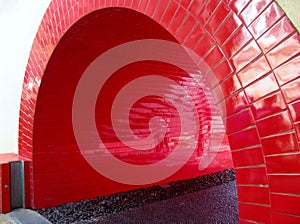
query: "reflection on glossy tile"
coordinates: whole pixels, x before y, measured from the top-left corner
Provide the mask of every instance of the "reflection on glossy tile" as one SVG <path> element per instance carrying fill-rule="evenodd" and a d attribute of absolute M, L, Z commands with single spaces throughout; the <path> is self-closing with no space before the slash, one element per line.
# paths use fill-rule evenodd
<path fill-rule="evenodd" d="M 257 57 L 261 54 L 261 51 L 259 47 L 255 41 L 251 41 L 248 45 L 243 48 L 238 54 L 234 56 L 231 60 L 237 72 L 239 71 Z"/>
<path fill-rule="evenodd" d="M 230 11 L 229 7 L 226 4 L 222 3 L 218 7 L 214 12 L 214 13 L 206 24 L 205 27 L 210 33 L 215 33 L 215 32 L 221 24 L 225 18 L 229 15 Z"/>
<path fill-rule="evenodd" d="M 251 83 L 252 82 L 266 74 L 266 73 L 270 71 L 270 67 L 265 57 L 266 56 L 261 56 L 261 57 L 252 63 L 251 63 L 246 67 L 238 73 L 238 76 L 241 81 L 241 82 L 244 87 Z"/>
<path fill-rule="evenodd" d="M 300 57 L 298 56 L 293 59 L 278 67 L 274 72 L 278 81 L 280 85 L 282 85 L 300 76 Z"/>
<path fill-rule="evenodd" d="M 269 30 L 258 39 L 258 42 L 263 51 L 266 53 L 274 47 L 287 36 L 293 32 L 295 31 L 295 29 L 288 19 L 285 17 L 284 17 L 281 19 Z"/>
<path fill-rule="evenodd" d="M 219 45 L 222 46 L 225 41 L 233 34 L 234 34 L 241 25 L 242 23 L 238 17 L 233 13 L 234 14 L 232 14 L 220 25 L 219 29 L 215 32 L 214 36 L 216 39 Z"/>
<path fill-rule="evenodd" d="M 206 23 L 211 16 L 214 11 L 217 7 L 220 2 L 221 1 L 213 0 L 208 0 L 204 6 L 201 10 L 197 17 L 198 21 L 203 25 L 206 24 Z"/>
<path fill-rule="evenodd" d="M 282 10 L 281 10 L 277 4 L 278 3 L 273 2 L 256 20 L 250 25 L 249 29 L 255 38 L 257 38 L 268 29 L 277 21 L 279 20 L 279 19 L 283 14 Z M 264 2 L 266 1 L 261 1 Z"/>
<path fill-rule="evenodd" d="M 243 91 L 239 92 L 240 93 L 235 94 L 229 98 L 225 100 L 226 106 L 226 112 L 227 116 L 228 116 L 241 110 L 247 107 L 247 101 L 245 95 Z"/>
<path fill-rule="evenodd" d="M 293 56 L 299 53 L 300 51 L 300 37 L 298 33 L 295 33 L 295 34 L 270 51 L 267 55 L 268 58 L 271 64 L 272 68 L 276 68 L 277 67 L 282 63 L 286 61 Z"/>
<path fill-rule="evenodd" d="M 223 50 L 228 58 L 232 58 L 246 43 L 250 41 L 252 37 L 247 29 L 243 25 L 230 39 L 226 41 L 222 47 Z"/>
<path fill-rule="evenodd" d="M 230 6 L 235 13 L 238 14 L 244 9 L 249 2 L 249 0 L 231 0 L 230 2 Z"/>
<path fill-rule="evenodd" d="M 282 87 L 284 97 L 287 103 L 300 99 L 300 91 L 294 91 L 297 90 L 300 88 L 300 79 L 296 79 L 296 80 L 287 84 L 283 86 Z"/>
<path fill-rule="evenodd" d="M 272 95 L 257 101 L 252 104 L 251 107 L 253 114 L 255 119 L 259 119 L 264 117 L 278 112 L 283 110 L 287 108 L 286 104 L 281 93 L 282 92 L 279 92 Z"/>
<path fill-rule="evenodd" d="M 279 87 L 277 83 L 273 73 L 272 73 L 267 76 L 257 81 L 245 88 L 245 91 L 247 95 L 248 100 L 251 102 L 253 102 L 263 97 L 272 92 L 274 92 L 279 89 Z"/>
<path fill-rule="evenodd" d="M 249 3 L 240 15 L 242 19 L 247 26 L 261 13 L 272 0 L 254 0 Z"/>
<path fill-rule="evenodd" d="M 241 89 L 241 85 L 236 75 L 232 75 L 232 76 L 225 80 L 221 85 L 222 91 L 223 89 L 224 98 L 226 98 L 238 90 Z"/>
<path fill-rule="evenodd" d="M 261 120 L 257 121 L 257 127 L 261 137 L 263 137 L 289 130 L 292 128 L 292 124 L 290 119 L 288 111 L 284 111 L 284 112 L 265 118 Z"/>
<path fill-rule="evenodd" d="M 298 143 L 297 138 L 294 132 L 290 133 L 273 136 L 266 138 L 261 139 L 262 147 L 263 145 L 264 154 L 267 155 L 277 154 L 284 153 L 288 152 L 299 151 L 299 147 Z"/>

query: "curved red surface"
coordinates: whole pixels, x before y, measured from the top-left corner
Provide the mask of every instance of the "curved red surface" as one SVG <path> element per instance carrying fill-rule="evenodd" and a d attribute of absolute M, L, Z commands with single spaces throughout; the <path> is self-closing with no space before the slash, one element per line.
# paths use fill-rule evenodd
<path fill-rule="evenodd" d="M 220 1 L 210 0 L 203 3 L 196 1 L 131 1 L 73 1 L 68 3 L 53 1 L 45 15 L 34 42 L 25 75 L 20 114 L 20 155 L 32 160 L 31 167 L 31 207 L 38 208 L 133 188 L 131 186 L 118 183 L 103 177 L 89 166 L 78 149 L 73 133 L 70 114 L 72 101 L 77 82 L 87 66 L 102 52 L 127 41 L 150 38 L 168 40 L 178 43 L 191 49 L 206 62 L 210 69 L 206 76 L 216 101 L 226 106 L 226 111 L 223 115 L 237 177 L 239 198 L 240 223 L 260 222 L 265 223 L 298 223 L 300 219 L 300 202 L 299 191 L 300 175 L 299 130 L 298 101 L 300 97 L 297 90 L 299 79 L 299 35 L 274 1 Z M 96 112 L 98 130 L 107 142 L 114 142 L 115 138 L 109 132 L 111 124 L 100 115 L 111 106 L 101 107 L 101 100 L 97 103 Z M 173 121 L 179 118 L 171 104 L 162 104 L 162 99 L 155 97 L 138 101 L 134 107 L 141 111 L 147 109 L 142 105 L 155 104 L 158 110 L 170 109 Z M 155 66 L 149 62 L 151 68 L 164 68 L 152 71 L 157 73 L 167 70 L 166 76 L 176 75 L 171 77 L 177 82 L 188 74 L 173 66 L 161 64 Z M 204 172 L 187 163 L 182 169 L 165 181 L 196 176 Z M 126 74 L 130 71 L 137 71 L 136 75 L 151 71 L 144 64 L 138 63 L 118 71 L 119 75 Z M 103 89 L 104 96 L 112 97 L 109 93 L 126 81 L 111 78 L 108 90 Z M 124 157 L 117 153 L 118 158 L 134 164 L 148 164 L 153 163 L 151 154 L 147 154 L 144 161 L 129 161 L 132 156 Z M 148 127 L 134 121 L 136 111 L 132 111 L 132 128 L 138 130 L 142 128 L 141 135 L 147 135 Z M 209 137 L 205 135 L 199 137 L 199 142 L 204 141 Z M 212 116 L 201 114 L 209 123 Z M 195 95 L 203 99 L 200 88 Z M 176 126 L 171 126 L 176 138 Z M 158 147 L 158 151 L 167 147 L 162 145 Z M 201 147 L 197 149 L 201 158 Z M 152 111 L 152 114 L 166 114 Z M 103 127 L 109 131 L 102 133 Z M 150 119 L 146 116 L 144 124 Z M 217 167 L 215 163 L 210 167 Z M 209 114 L 211 108 L 207 108 Z"/>

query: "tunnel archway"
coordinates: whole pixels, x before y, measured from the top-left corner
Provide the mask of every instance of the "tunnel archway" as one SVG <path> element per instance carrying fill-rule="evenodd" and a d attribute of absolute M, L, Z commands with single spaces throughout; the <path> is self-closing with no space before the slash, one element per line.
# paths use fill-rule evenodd
<path fill-rule="evenodd" d="M 221 87 L 222 93 L 213 88 L 215 97 L 226 105 L 226 113 L 224 117 L 227 132 L 237 176 L 239 200 L 240 223 L 249 223 L 253 221 L 266 223 L 299 222 L 299 179 L 300 159 L 298 139 L 299 135 L 299 126 L 297 112 L 299 95 L 296 90 L 299 84 L 299 35 L 290 23 L 275 2 L 267 1 L 257 3 L 248 1 L 207 1 L 203 4 L 196 1 L 154 1 L 91 1 L 87 2 L 77 1 L 70 3 L 52 1 L 46 13 L 39 29 L 32 48 L 25 76 L 21 104 L 19 146 L 21 155 L 33 161 L 31 166 L 32 206 L 37 208 L 45 205 L 44 195 L 37 189 L 48 183 L 38 180 L 43 175 L 50 178 L 54 174 L 37 172 L 34 164 L 39 162 L 46 166 L 58 166 L 51 159 L 51 153 L 36 153 L 34 146 L 34 141 L 42 139 L 34 135 L 36 118 L 40 113 L 35 114 L 43 89 L 44 75 L 53 54 L 57 54 L 56 47 L 63 41 L 63 37 L 66 32 L 78 32 L 73 25 L 80 19 L 96 10 L 111 7 L 122 7 L 137 11 L 151 18 L 169 32 L 156 37 L 174 41 L 191 49 L 207 63 L 218 82 L 214 84 Z M 94 196 L 93 193 L 85 192 L 79 198 Z M 69 157 L 70 164 L 74 161 L 74 157 Z M 71 196 L 65 200 L 75 200 Z M 60 178 L 66 178 L 63 174 Z"/>

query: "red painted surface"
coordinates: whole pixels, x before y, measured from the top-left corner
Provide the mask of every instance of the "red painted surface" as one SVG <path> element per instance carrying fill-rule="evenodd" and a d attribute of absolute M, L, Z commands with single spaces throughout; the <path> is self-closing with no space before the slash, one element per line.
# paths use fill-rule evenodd
<path fill-rule="evenodd" d="M 7 163 L 3 163 L 5 164 L 0 164 L 0 212 L 2 213 L 6 213 L 10 211 L 10 187 L 9 164 Z"/>
<path fill-rule="evenodd" d="M 19 160 L 19 156 L 15 154 L 11 153 L 7 153 L 5 154 L 0 154 L 0 213 L 5 213 L 10 212 L 10 172 L 9 163 L 14 161 L 18 161 Z"/>
<path fill-rule="evenodd" d="M 223 117 L 226 122 L 229 142 L 232 152 L 234 164 L 236 168 L 239 194 L 240 223 L 262 222 L 267 223 L 297 223 L 300 217 L 297 187 L 299 183 L 299 149 L 300 123 L 298 118 L 299 84 L 299 64 L 300 40 L 299 35 L 273 0 L 250 1 L 246 0 L 216 1 L 171 1 L 167 5 L 162 1 L 129 0 L 131 1 L 53 1 L 48 9 L 42 22 L 33 45 L 25 75 L 20 115 L 20 155 L 33 160 L 30 166 L 31 174 L 31 206 L 37 208 L 96 196 L 104 192 L 113 192 L 131 188 L 100 177 L 82 158 L 72 135 L 70 120 L 70 106 L 75 86 L 85 67 L 100 53 L 118 43 L 141 38 L 159 38 L 175 41 L 194 50 L 210 67 L 211 71 L 205 74 L 218 103 L 224 103 Z M 99 11 L 83 17 L 94 10 L 113 6 L 122 6 L 134 10 L 117 22 L 111 13 L 105 16 Z M 200 173 L 192 168 L 175 174 L 172 178 L 181 178 Z M 90 49 L 88 43 L 96 43 L 100 33 L 104 39 Z M 140 16 L 138 21 L 133 18 L 136 10 L 149 17 Z M 158 103 L 160 110 L 166 107 L 172 110 L 171 106 Z M 103 20 L 88 20 L 98 14 Z M 139 21 L 139 29 L 132 25 Z M 223 95 L 217 87 L 222 87 Z M 99 35 L 88 35 L 94 32 Z M 111 90 L 118 87 L 114 84 Z M 173 71 L 180 72 L 175 67 Z M 175 80 L 181 79 L 176 75 Z M 97 23 L 101 26 L 93 27 Z M 210 79 L 214 75 L 216 80 Z"/>

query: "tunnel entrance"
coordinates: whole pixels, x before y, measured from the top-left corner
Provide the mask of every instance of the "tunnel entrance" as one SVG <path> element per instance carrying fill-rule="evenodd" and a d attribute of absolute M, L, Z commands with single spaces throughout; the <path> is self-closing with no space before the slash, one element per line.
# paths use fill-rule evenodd
<path fill-rule="evenodd" d="M 113 181 L 99 174 L 83 157 L 73 133 L 72 118 L 73 96 L 81 76 L 101 53 L 130 41 L 144 39 L 158 39 L 190 48 L 210 68 L 205 73 L 209 91 L 203 93 L 189 78 L 190 74 L 180 67 L 152 60 L 131 64 L 117 71 L 118 75 L 132 74 L 124 80 L 113 76 L 106 81 L 111 85 L 104 86 L 99 93 L 95 109 L 95 128 L 105 140 L 101 146 L 110 147 L 110 143 L 115 142 L 117 134 L 113 131 L 114 124 L 100 115 L 108 114 L 114 94 L 134 77 L 149 76 L 148 71 L 171 78 L 177 83 L 183 83 L 187 94 L 193 88 L 195 100 L 205 107 L 196 107 L 202 132 L 197 137 L 197 150 L 190 158 L 202 158 L 204 147 L 212 126 L 214 110 L 209 106 L 209 92 L 213 95 L 216 102 L 225 106 L 220 112 L 226 126 L 226 137 L 222 140 L 225 156 L 218 153 L 216 158 L 230 158 L 228 147 L 230 146 L 238 182 L 240 220 L 244 222 L 258 222 L 269 223 L 276 220 L 299 221 L 298 197 L 299 191 L 299 155 L 297 103 L 299 99 L 296 89 L 298 85 L 299 67 L 299 35 L 274 1 L 266 1 L 261 3 L 232 1 L 179 2 L 175 1 L 129 1 L 88 3 L 76 2 L 60 5 L 53 0 L 40 27 L 31 52 L 24 81 L 20 118 L 20 155 L 31 160 L 31 206 L 35 208 L 48 207 L 56 204 L 98 196 L 100 191 L 104 194 L 129 189 L 130 185 Z M 174 135 L 165 135 L 160 147 L 150 149 L 158 152 L 156 158 L 152 157 L 152 152 L 144 150 L 142 160 L 122 144 L 111 148 L 110 152 L 119 159 L 134 166 L 146 166 L 171 155 L 177 145 L 180 131 L 177 124 L 179 115 L 174 106 L 160 96 L 152 96 L 139 99 L 128 113 L 132 116 L 128 125 L 135 135 L 142 137 L 151 136 L 151 130 L 155 128 L 149 125 L 150 117 L 141 115 L 141 111 L 163 118 L 162 127 L 169 123 Z M 189 161 L 169 178 L 179 179 L 206 173 Z M 140 118 L 145 122 L 140 123 L 134 118 Z M 155 105 L 156 110 L 151 109 L 148 105 Z M 109 103 L 102 106 L 104 99 Z M 122 58 L 129 58 L 125 53 Z M 92 136 L 98 133 L 88 133 Z M 91 147 L 96 143 L 91 141 Z M 87 150 L 86 155 L 92 152 Z"/>
<path fill-rule="evenodd" d="M 109 8 L 96 11 L 84 17 L 72 26 L 61 39 L 52 54 L 42 78 L 35 110 L 33 137 L 33 173 L 38 175 L 34 178 L 35 195 L 42 195 L 47 192 L 47 200 L 34 196 L 33 203 L 36 208 L 46 207 L 86 198 L 85 193 L 89 192 L 89 197 L 94 197 L 154 184 L 165 184 L 171 181 L 184 179 L 232 168 L 231 154 L 222 119 L 212 92 L 205 79 L 205 74 L 209 72 L 209 67 L 199 60 L 200 66 L 193 68 L 192 58 L 180 46 L 175 38 L 155 21 L 144 15 L 133 10 L 121 8 Z M 109 49 L 116 49 L 115 55 L 110 55 L 106 62 L 99 64 L 105 55 L 110 53 Z M 125 61 L 109 74 L 105 73 L 123 60 Z M 131 59 L 127 59 L 128 55 L 138 55 Z M 89 81 L 86 75 L 90 75 Z"/>

